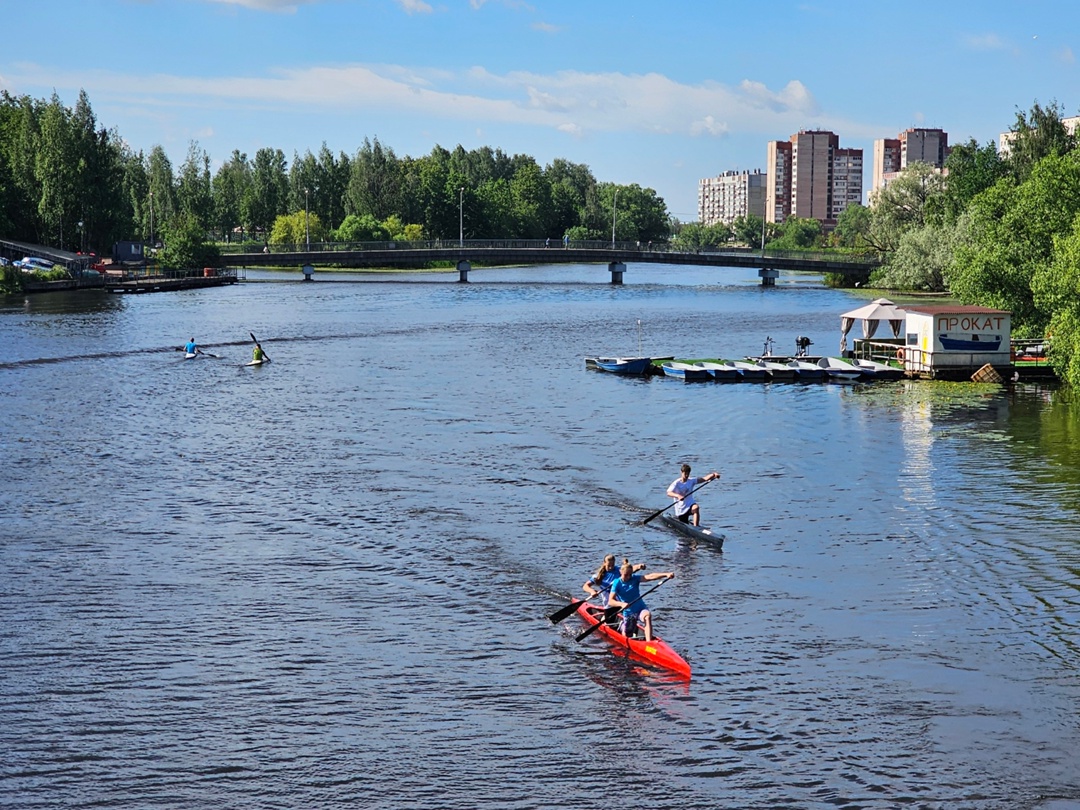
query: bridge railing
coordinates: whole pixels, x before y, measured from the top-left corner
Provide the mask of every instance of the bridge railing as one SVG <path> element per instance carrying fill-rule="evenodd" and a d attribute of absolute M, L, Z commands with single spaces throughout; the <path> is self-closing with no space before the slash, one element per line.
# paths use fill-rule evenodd
<path fill-rule="evenodd" d="M 276 244 L 268 247 L 270 253 L 307 253 L 438 250 L 443 251 L 464 250 L 468 251 L 499 250 L 542 250 L 555 252 L 565 249 L 593 251 L 607 255 L 618 252 L 629 256 L 646 253 L 674 253 L 678 254 L 760 256 L 764 259 L 803 259 L 811 261 L 862 264 L 878 264 L 880 259 L 874 255 L 819 251 L 765 250 L 739 246 L 690 248 L 676 247 L 668 243 L 654 242 L 590 240 L 571 240 L 565 243 L 555 239 L 472 239 L 468 240 L 437 239 L 433 240 L 409 241 L 318 242 L 294 244 Z M 247 254 L 260 251 L 249 245 L 219 245 L 222 255 Z"/>

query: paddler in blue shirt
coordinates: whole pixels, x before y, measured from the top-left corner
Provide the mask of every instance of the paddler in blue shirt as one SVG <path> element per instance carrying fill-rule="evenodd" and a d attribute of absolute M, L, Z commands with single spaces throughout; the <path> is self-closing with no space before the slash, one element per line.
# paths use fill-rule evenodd
<path fill-rule="evenodd" d="M 185 352 L 188 354 L 196 354 L 200 353 L 200 352 L 193 336 L 185 346 Z"/>
<path fill-rule="evenodd" d="M 639 583 L 663 579 L 670 579 L 674 577 L 674 572 L 655 572 L 645 575 L 634 573 L 634 566 L 625 561 L 621 568 L 619 577 L 612 585 L 607 606 L 622 608 L 620 632 L 627 637 L 632 637 L 636 631 L 639 621 L 644 624 L 645 641 L 653 641 L 651 612 L 641 598 Z"/>
<path fill-rule="evenodd" d="M 616 565 L 616 557 L 613 553 L 605 557 L 603 562 L 594 575 L 583 584 L 582 588 L 591 598 L 603 593 L 605 594 L 604 604 L 605 608 L 608 603 L 608 596 L 612 585 L 619 577 L 619 569 Z M 633 566 L 633 572 L 646 568 L 646 564 L 642 563 Z M 629 561 L 624 558 L 623 565 Z"/>

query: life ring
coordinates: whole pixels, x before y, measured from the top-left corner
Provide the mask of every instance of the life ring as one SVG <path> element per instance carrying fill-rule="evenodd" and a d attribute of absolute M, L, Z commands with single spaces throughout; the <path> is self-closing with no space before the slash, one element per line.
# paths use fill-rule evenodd
<path fill-rule="evenodd" d="M 896 360 L 902 363 L 905 361 L 905 352 L 903 348 L 898 348 L 895 354 Z"/>

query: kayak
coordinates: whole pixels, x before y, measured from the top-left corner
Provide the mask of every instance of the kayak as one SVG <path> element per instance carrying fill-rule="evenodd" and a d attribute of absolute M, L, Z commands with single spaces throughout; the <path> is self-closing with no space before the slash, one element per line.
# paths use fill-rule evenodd
<path fill-rule="evenodd" d="M 602 624 L 598 630 L 621 649 L 619 654 L 657 665 L 690 678 L 691 674 L 690 665 L 664 641 L 655 635 L 651 641 L 647 642 L 642 638 L 629 638 L 619 632 L 617 626 Z M 603 607 L 583 602 L 577 609 L 578 614 L 591 626 L 599 624 L 604 612 Z"/>
<path fill-rule="evenodd" d="M 186 352 L 184 358 L 185 359 L 194 359 L 198 357 L 199 357 L 199 353 L 196 353 Z"/>
<path fill-rule="evenodd" d="M 261 360 L 252 360 L 245 364 L 245 366 L 260 366 L 264 364 L 269 362 L 269 359 L 265 358 Z"/>
<path fill-rule="evenodd" d="M 661 519 L 665 524 L 682 534 L 693 539 L 707 542 L 722 550 L 725 537 L 722 533 L 706 528 L 694 526 L 683 522 L 668 514 L 661 514 Z"/>

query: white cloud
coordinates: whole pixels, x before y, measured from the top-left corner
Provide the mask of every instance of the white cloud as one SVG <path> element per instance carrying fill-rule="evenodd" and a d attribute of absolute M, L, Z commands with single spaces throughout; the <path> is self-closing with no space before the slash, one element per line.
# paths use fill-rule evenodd
<path fill-rule="evenodd" d="M 1076 62 L 1074 53 L 1070 47 L 1066 46 L 1057 52 L 1057 57 L 1060 62 L 1064 64 L 1071 65 Z"/>
<path fill-rule="evenodd" d="M 433 7 L 423 0 L 395 0 L 407 14 L 423 13 L 427 14 L 433 12 Z"/>
<path fill-rule="evenodd" d="M 378 64 L 327 65 L 307 68 L 281 69 L 267 75 L 207 77 L 80 70 L 61 73 L 48 66 L 21 64 L 18 75 L 6 74 L 5 83 L 17 88 L 85 89 L 96 103 L 103 99 L 112 105 L 164 109 L 222 108 L 295 112 L 297 108 L 351 115 L 358 111 L 417 114 L 432 120 L 468 120 L 479 126 L 510 124 L 544 127 L 578 137 L 606 132 L 701 135 L 790 132 L 814 123 L 845 133 L 858 126 L 821 112 L 808 87 L 795 80 L 776 90 L 749 79 L 735 86 L 710 81 L 694 84 L 681 83 L 662 74 L 590 73 L 570 70 L 546 74 L 527 72 L 493 73 L 480 66 L 457 70 Z"/>
<path fill-rule="evenodd" d="M 726 123 L 716 121 L 712 115 L 706 115 L 704 119 L 690 123 L 690 134 L 697 136 L 703 134 L 707 134 L 715 136 L 727 135 L 728 127 Z"/>
<path fill-rule="evenodd" d="M 561 28 L 552 24 L 538 21 L 531 24 L 531 28 L 534 30 L 545 33 L 555 33 L 560 32 Z"/>
<path fill-rule="evenodd" d="M 300 5 L 313 4 L 319 0 L 210 0 L 225 5 L 235 5 L 257 11 L 281 12 L 286 13 L 295 13 Z"/>
<path fill-rule="evenodd" d="M 962 40 L 965 46 L 972 50 L 979 51 L 987 51 L 1008 50 L 1010 46 L 996 34 L 990 33 L 974 35 L 974 34 L 964 36 Z"/>

